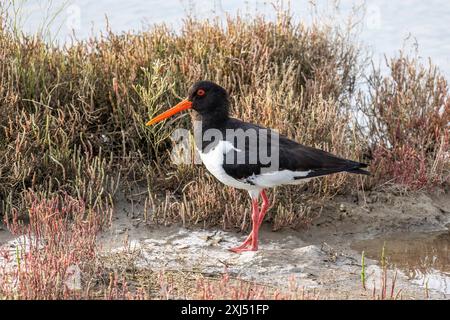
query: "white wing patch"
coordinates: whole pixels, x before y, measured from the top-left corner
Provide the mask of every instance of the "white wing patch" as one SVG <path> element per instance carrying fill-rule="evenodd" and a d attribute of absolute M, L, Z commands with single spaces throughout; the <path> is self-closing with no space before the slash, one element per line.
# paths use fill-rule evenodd
<path fill-rule="evenodd" d="M 301 171 L 281 170 L 282 171 L 277 171 L 265 173 L 258 175 L 254 175 L 248 179 L 250 181 L 256 185 L 265 188 L 269 188 L 285 184 L 300 184 L 308 181 L 311 179 L 301 179 L 295 180 L 295 178 L 306 177 L 312 170 L 305 171 Z"/>
<path fill-rule="evenodd" d="M 265 173 L 261 173 L 260 175 L 253 175 L 245 179 L 239 180 L 232 177 L 226 173 L 223 167 L 224 155 L 231 150 L 242 152 L 242 150 L 235 148 L 231 142 L 227 141 L 220 141 L 217 145 L 210 149 L 206 154 L 197 149 L 204 164 L 208 171 L 224 184 L 235 188 L 247 190 L 260 190 L 264 188 L 269 188 L 285 184 L 300 184 L 312 180 L 307 178 L 303 179 L 294 179 L 308 176 L 311 170 L 305 171 L 298 171 L 284 170 Z"/>

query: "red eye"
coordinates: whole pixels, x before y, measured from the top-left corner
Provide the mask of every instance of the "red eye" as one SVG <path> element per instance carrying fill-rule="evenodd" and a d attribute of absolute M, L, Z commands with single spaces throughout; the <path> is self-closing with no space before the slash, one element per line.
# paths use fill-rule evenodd
<path fill-rule="evenodd" d="M 200 96 L 204 96 L 206 94 L 205 90 L 201 89 L 200 88 L 197 92 L 197 95 Z"/>

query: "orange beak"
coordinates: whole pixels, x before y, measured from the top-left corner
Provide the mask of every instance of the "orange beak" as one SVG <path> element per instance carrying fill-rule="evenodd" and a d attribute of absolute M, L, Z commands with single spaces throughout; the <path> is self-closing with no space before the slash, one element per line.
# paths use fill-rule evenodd
<path fill-rule="evenodd" d="M 182 101 L 178 104 L 172 108 L 161 114 L 150 120 L 150 121 L 145 125 L 150 126 L 170 117 L 182 111 L 192 108 L 192 102 L 186 99 Z"/>

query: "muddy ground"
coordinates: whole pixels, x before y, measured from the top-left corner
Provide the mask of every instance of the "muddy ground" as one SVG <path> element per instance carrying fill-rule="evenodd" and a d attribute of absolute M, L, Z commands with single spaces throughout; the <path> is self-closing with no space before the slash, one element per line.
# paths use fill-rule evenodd
<path fill-rule="evenodd" d="M 313 293 L 312 297 L 326 299 L 364 299 L 380 298 L 383 274 L 379 257 L 384 245 L 387 269 L 387 292 L 390 297 L 392 281 L 397 273 L 393 296 L 404 299 L 448 299 L 450 295 L 450 257 L 449 253 L 450 235 L 450 193 L 420 194 L 405 196 L 371 191 L 363 196 L 338 197 L 325 207 L 319 218 L 315 219 L 309 227 L 299 230 L 285 230 L 273 232 L 269 223 L 263 224 L 260 234 L 260 251 L 236 254 L 226 250 L 241 243 L 247 234 L 212 229 L 188 228 L 180 226 L 163 227 L 142 223 L 142 208 L 134 206 L 132 210 L 126 201 L 120 201 L 115 213 L 112 228 L 101 235 L 100 240 L 103 256 L 111 256 L 113 262 L 119 253 L 132 257 L 131 263 L 139 270 L 185 271 L 220 277 L 226 271 L 233 277 L 256 282 L 283 291 L 294 282 L 305 291 Z M 0 246 L 14 246 L 13 238 L 4 227 L 0 231 Z M 365 251 L 365 290 L 361 279 L 361 251 Z"/>
<path fill-rule="evenodd" d="M 162 227 L 149 226 L 142 223 L 138 206 L 132 214 L 129 205 L 122 201 L 111 230 L 102 236 L 103 250 L 117 252 L 131 250 L 135 255 L 135 265 L 139 268 L 150 268 L 154 270 L 178 270 L 198 272 L 211 275 L 220 275 L 226 270 L 232 276 L 273 286 L 282 290 L 294 279 L 297 284 L 307 290 L 317 292 L 319 298 L 373 298 L 375 285 L 375 298 L 380 295 L 382 276 L 379 260 L 384 245 L 388 268 L 387 281 L 389 292 L 396 272 L 397 276 L 394 295 L 404 299 L 421 299 L 425 298 L 444 299 L 450 297 L 450 282 L 449 255 L 450 197 L 448 193 L 430 195 L 424 194 L 405 196 L 374 192 L 362 196 L 338 197 L 325 207 L 321 215 L 307 228 L 300 230 L 285 230 L 273 232 L 268 222 L 263 225 L 260 235 L 260 251 L 236 254 L 226 250 L 241 243 L 246 235 L 242 233 L 228 232 L 218 229 L 185 228 L 180 226 Z M 364 249 L 366 253 L 366 289 L 363 289 L 361 278 L 361 253 Z M 124 239 L 129 240 L 124 247 Z"/>

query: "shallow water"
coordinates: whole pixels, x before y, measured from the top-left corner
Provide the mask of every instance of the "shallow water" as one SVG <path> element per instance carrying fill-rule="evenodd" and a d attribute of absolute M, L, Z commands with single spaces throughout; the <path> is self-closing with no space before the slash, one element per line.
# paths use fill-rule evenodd
<path fill-rule="evenodd" d="M 149 25 L 164 22 L 176 28 L 180 27 L 183 19 L 189 14 L 200 19 L 205 18 L 221 17 L 238 12 L 253 15 L 258 12 L 273 20 L 276 14 L 272 3 L 278 1 L 256 0 L 247 1 L 233 0 L 203 0 L 199 1 L 187 0 L 99 0 L 95 1 L 85 0 L 16 0 L 23 7 L 20 24 L 26 32 L 33 33 L 41 27 L 51 30 L 52 38 L 62 43 L 70 42 L 74 31 L 76 39 L 85 39 L 92 35 L 97 35 L 106 29 L 106 16 L 108 17 L 109 25 L 114 32 L 145 29 Z M 450 31 L 448 33 L 450 17 L 450 3 L 446 0 L 404 0 L 400 1 L 376 0 L 367 1 L 363 0 L 340 1 L 324 0 L 291 0 L 291 9 L 295 19 L 308 23 L 314 19 L 331 19 L 338 23 L 345 23 L 350 15 L 354 22 L 358 22 L 360 38 L 365 46 L 373 53 L 376 63 L 382 63 L 385 54 L 389 57 L 396 55 L 404 47 L 414 50 L 416 48 L 425 61 L 429 57 L 440 67 L 445 75 L 450 79 Z M 52 21 L 56 13 L 57 17 Z"/>
<path fill-rule="evenodd" d="M 385 251 L 385 256 L 388 264 L 401 270 L 409 277 L 411 281 L 417 284 L 430 289 L 434 289 L 445 294 L 450 294 L 450 231 L 445 232 L 419 233 L 398 233 L 373 239 L 357 242 L 352 245 L 352 249 L 360 252 L 364 251 L 366 257 L 377 260 L 381 260 L 381 255 L 384 245 Z"/>

